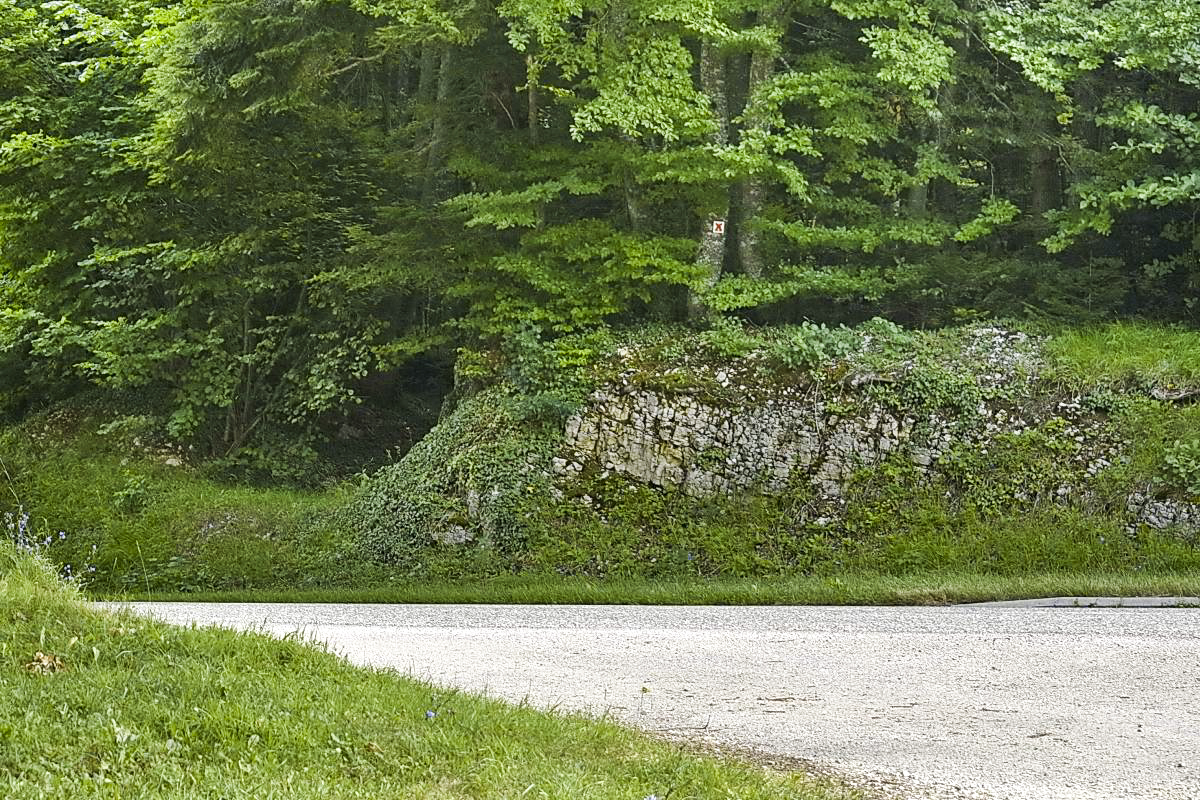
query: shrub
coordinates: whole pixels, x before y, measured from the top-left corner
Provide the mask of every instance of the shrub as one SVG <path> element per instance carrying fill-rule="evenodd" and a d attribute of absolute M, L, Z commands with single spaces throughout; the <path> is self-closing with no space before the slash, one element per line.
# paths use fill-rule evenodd
<path fill-rule="evenodd" d="M 1167 448 L 1164 454 L 1165 471 L 1173 487 L 1193 496 L 1200 496 L 1200 437 L 1188 440 L 1177 440 Z"/>
<path fill-rule="evenodd" d="M 523 516 L 534 498 L 544 503 L 548 498 L 550 457 L 561 433 L 560 420 L 546 420 L 526 398 L 512 396 L 501 388 L 491 388 L 466 400 L 396 464 L 383 469 L 365 481 L 346 515 L 367 555 L 388 563 L 416 568 L 425 548 L 471 541 L 474 546 L 512 551 L 526 530 Z"/>

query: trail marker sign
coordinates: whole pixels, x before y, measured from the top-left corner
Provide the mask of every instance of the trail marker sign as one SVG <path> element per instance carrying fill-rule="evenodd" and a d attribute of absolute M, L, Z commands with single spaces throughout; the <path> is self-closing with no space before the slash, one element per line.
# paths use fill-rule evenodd
<path fill-rule="evenodd" d="M 713 220 L 712 225 L 712 233 L 718 235 L 724 235 L 726 228 L 726 220 Z"/>

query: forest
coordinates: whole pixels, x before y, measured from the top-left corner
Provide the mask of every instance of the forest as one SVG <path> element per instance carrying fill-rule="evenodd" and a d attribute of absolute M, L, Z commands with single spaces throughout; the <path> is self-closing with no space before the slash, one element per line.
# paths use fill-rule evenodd
<path fill-rule="evenodd" d="M 1073 325 L 1132 316 L 1196 328 L 1200 282 L 1200 10 L 1192 0 L 652 0 L 0 0 L 0 411 L 9 422 L 76 395 L 134 399 L 164 435 L 199 458 L 253 473 L 300 474 L 347 419 L 418 395 L 434 406 L 449 389 L 455 364 L 487 362 L 514 340 L 546 340 L 607 327 L 679 322 L 701 329 L 725 317 L 749 326 L 854 324 L 877 316 L 921 329 L 995 318 Z"/>
<path fill-rule="evenodd" d="M 1200 593 L 1200 0 L 0 0 L 0 698 L 0 798 L 480 798 L 835 800 L 882 797 L 1200 797 L 1195 727 Z M 958 608 L 997 601 L 1038 608 Z"/>

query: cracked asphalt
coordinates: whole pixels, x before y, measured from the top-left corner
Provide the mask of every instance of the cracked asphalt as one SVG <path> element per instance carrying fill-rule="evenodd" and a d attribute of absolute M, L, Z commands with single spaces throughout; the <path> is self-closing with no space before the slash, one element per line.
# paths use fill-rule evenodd
<path fill-rule="evenodd" d="M 436 683 L 546 707 L 609 714 L 649 731 L 726 750 L 752 752 L 767 763 L 796 764 L 839 775 L 877 797 L 917 800 L 1191 800 L 1200 799 L 1200 608 L 1022 608 L 986 607 L 913 608 L 168 604 L 129 604 L 136 610 L 172 622 L 256 629 L 280 636 L 300 630 L 356 663 L 390 668 Z"/>

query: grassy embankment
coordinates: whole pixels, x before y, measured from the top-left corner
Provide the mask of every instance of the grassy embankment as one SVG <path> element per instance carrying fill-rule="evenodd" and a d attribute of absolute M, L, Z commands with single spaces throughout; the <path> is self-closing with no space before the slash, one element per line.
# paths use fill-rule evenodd
<path fill-rule="evenodd" d="M 1056 378 L 1077 387 L 1101 385 L 1117 386 L 1133 383 L 1200 388 L 1200 332 L 1152 325 L 1125 322 L 1090 328 L 1070 328 L 1059 331 L 1048 340 L 1047 349 L 1054 360 L 1053 373 Z"/>
<path fill-rule="evenodd" d="M 932 492 L 896 490 L 861 506 L 849 523 L 857 526 L 853 535 L 777 537 L 780 508 L 755 502 L 704 509 L 648 494 L 627 524 L 558 526 L 551 536 L 527 541 L 518 572 L 479 549 L 431 548 L 419 571 L 391 569 L 363 558 L 338 511 L 354 489 L 348 484 L 317 492 L 229 485 L 206 475 L 202 469 L 170 465 L 172 455 L 126 425 L 103 430 L 92 410 L 63 408 L 31 418 L 0 437 L 8 506 L 28 509 L 37 538 L 50 537 L 49 556 L 92 578 L 97 595 L 165 599 L 455 602 L 802 603 L 839 604 L 949 603 L 1050 595 L 1200 595 L 1200 548 L 1197 543 L 1143 530 L 1130 536 L 1119 519 L 1051 505 L 1010 513 L 988 484 L 997 463 L 981 465 L 978 495 L 995 507 L 949 508 Z M 1048 379 L 1068 388 L 1200 387 L 1200 333 L 1122 323 L 1083 331 L 1065 331 L 1050 339 Z M 1116 468 L 1115 489 L 1162 476 L 1168 452 L 1200 429 L 1200 405 L 1146 401 L 1135 404 L 1122 421 L 1135 440 L 1130 463 Z M 1052 468 L 1055 452 L 1016 451 L 1011 465 L 1022 480 L 1031 454 Z"/>
<path fill-rule="evenodd" d="M 0 796 L 16 800 L 39 798 L 243 798 L 256 800 L 318 798 L 438 798 L 539 798 L 637 800 L 648 797 L 828 800 L 855 798 L 856 794 L 802 775 L 774 773 L 749 764 L 704 756 L 647 737 L 604 720 L 546 713 L 440 689 L 387 672 L 360 669 L 305 643 L 210 629 L 184 629 L 91 609 L 42 562 L 0 546 L 0 706 Z"/>
<path fill-rule="evenodd" d="M 162 592 L 135 592 L 123 597 L 133 600 L 212 602 L 411 603 L 447 604 L 451 603 L 633 605 L 937 605 L 1048 597 L 1200 597 L 1200 571 L 1145 574 L 1122 572 L 1086 574 L 1050 573 L 1041 575 L 1011 576 L 948 572 L 902 575 L 847 575 L 836 577 L 786 577 L 750 579 L 616 580 L 503 578 L 486 581 L 423 582 L 374 588 L 361 588 L 200 591 L 196 593 Z"/>

